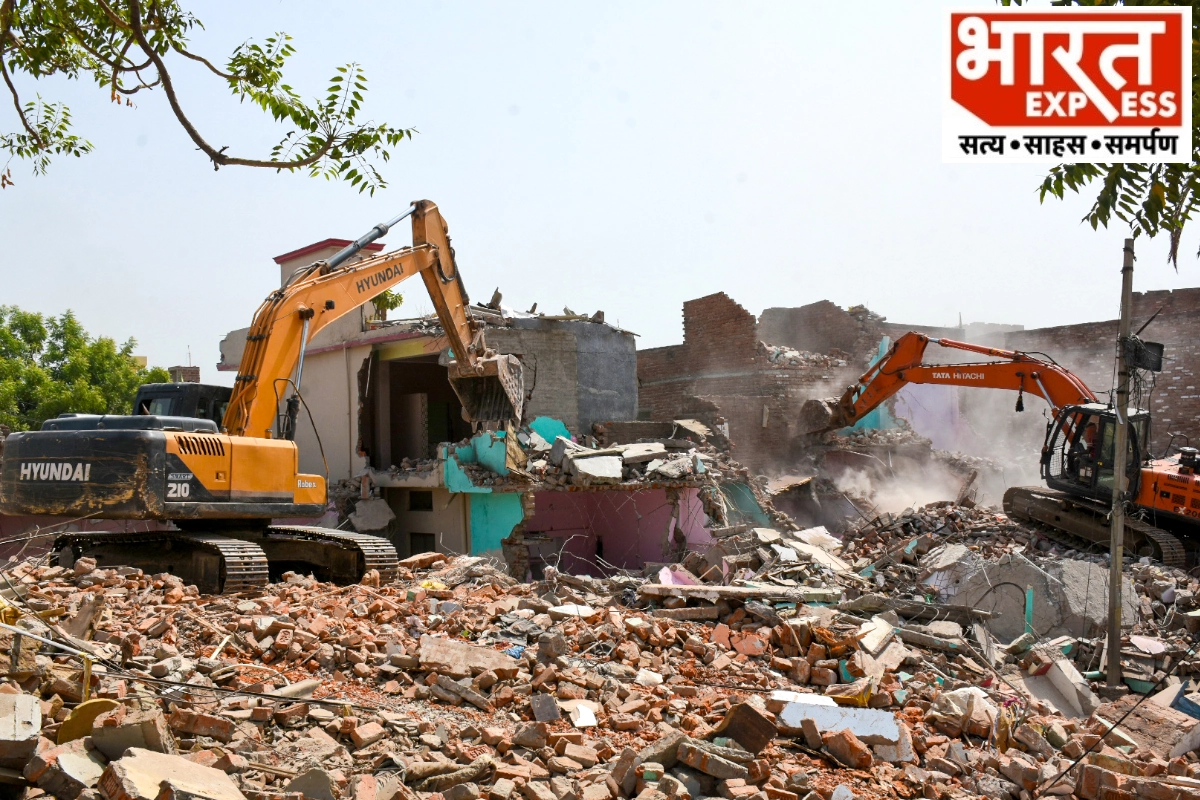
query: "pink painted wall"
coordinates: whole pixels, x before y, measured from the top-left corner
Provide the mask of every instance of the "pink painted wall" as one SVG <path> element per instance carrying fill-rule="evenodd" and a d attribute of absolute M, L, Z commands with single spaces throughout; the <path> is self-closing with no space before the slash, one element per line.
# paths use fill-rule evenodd
<path fill-rule="evenodd" d="M 708 520 L 695 488 L 682 490 L 679 508 L 681 520 L 675 521 L 675 508 L 667 499 L 665 489 L 653 489 L 634 492 L 542 492 L 535 495 L 535 515 L 527 521 L 526 530 L 532 533 L 542 533 L 564 541 L 559 567 L 568 573 L 597 575 L 604 574 L 594 561 L 599 546 L 603 559 L 614 566 L 626 569 L 641 569 L 646 562 L 664 561 L 664 550 L 669 549 L 669 538 L 677 521 L 692 549 L 704 549 L 713 540 L 705 526 Z"/>

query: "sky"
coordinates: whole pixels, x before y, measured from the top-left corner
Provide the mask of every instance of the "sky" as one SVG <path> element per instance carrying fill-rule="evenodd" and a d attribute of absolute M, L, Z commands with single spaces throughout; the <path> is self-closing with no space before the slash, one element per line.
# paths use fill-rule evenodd
<path fill-rule="evenodd" d="M 137 351 L 159 366 L 198 363 L 205 381 L 230 384 L 232 373 L 217 373 L 218 344 L 228 331 L 244 327 L 280 277 L 271 257 L 328 237 L 354 238 L 422 197 L 436 201 L 448 223 L 471 299 L 485 303 L 498 287 L 507 306 L 555 313 L 604 311 L 608 321 L 638 334 L 639 350 L 682 341 L 682 302 L 723 290 L 752 313 L 827 299 L 845 307 L 862 303 L 893 321 L 935 325 L 983 321 L 1041 327 L 1115 318 L 1118 310 L 1123 226 L 1097 232 L 1081 222 L 1092 196 L 1038 204 L 1042 165 L 948 165 L 940 162 L 943 6 L 936 2 L 795 3 L 667 1 L 645 2 L 261 2 L 189 4 L 205 23 L 192 48 L 220 62 L 241 42 L 286 30 L 299 51 L 288 67 L 288 83 L 309 96 L 321 94 L 336 66 L 356 60 L 367 70 L 366 117 L 419 131 L 382 169 L 390 187 L 369 197 L 342 183 L 234 166 L 215 171 L 175 121 L 161 92 L 141 93 L 134 108 L 117 106 L 94 84 L 52 81 L 18 84 L 26 95 L 68 102 L 78 130 L 96 145 L 91 155 L 54 162 L 47 176 L 34 177 L 27 163 L 11 162 L 15 185 L 0 192 L 0 303 L 55 315 L 72 308 L 92 334 L 137 339 Z M 173 73 L 184 108 L 209 141 L 243 157 L 263 157 L 284 132 L 256 108 L 240 104 L 201 66 L 176 60 Z M 1178 273 L 1166 262 L 1167 242 L 1138 239 L 1135 290 L 1200 286 L 1199 231 L 1186 234 Z M 409 282 L 399 317 L 431 310 L 418 282 Z M 17 127 L 6 103 L 0 107 L 0 131 Z M 384 241 L 406 245 L 407 230 L 396 230 Z"/>

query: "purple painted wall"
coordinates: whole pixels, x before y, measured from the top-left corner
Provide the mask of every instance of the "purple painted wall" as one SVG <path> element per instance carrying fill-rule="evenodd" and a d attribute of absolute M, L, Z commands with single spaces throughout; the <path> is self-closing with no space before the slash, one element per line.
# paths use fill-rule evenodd
<path fill-rule="evenodd" d="M 667 499 L 665 489 L 631 492 L 542 492 L 535 495 L 535 513 L 526 523 L 527 532 L 544 534 L 563 541 L 560 569 L 573 574 L 604 574 L 595 565 L 598 546 L 603 560 L 616 567 L 639 570 L 647 562 L 663 561 L 671 533 L 678 523 L 692 549 L 703 549 L 713 541 L 705 525 L 708 521 L 696 489 L 682 489 L 678 520 L 674 520 L 675 508 Z"/>
<path fill-rule="evenodd" d="M 970 450 L 975 437 L 961 415 L 958 399 L 959 387 L 927 384 L 910 384 L 903 387 L 895 396 L 894 406 L 896 415 L 905 419 L 917 433 L 931 440 L 934 448 L 953 451 Z"/>

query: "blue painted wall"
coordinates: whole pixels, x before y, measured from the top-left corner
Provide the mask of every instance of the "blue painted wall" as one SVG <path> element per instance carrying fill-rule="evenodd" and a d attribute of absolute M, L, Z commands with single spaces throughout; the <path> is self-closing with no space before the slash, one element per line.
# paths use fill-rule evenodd
<path fill-rule="evenodd" d="M 489 493 L 473 495 L 467 499 L 470 504 L 470 554 L 480 555 L 501 549 L 501 540 L 507 537 L 523 518 L 521 496 L 517 493 Z"/>
<path fill-rule="evenodd" d="M 889 411 L 882 403 L 879 407 L 865 415 L 854 425 L 844 429 L 840 433 L 858 429 L 885 429 L 898 428 L 899 424 Z M 873 366 L 885 357 L 891 345 L 890 337 L 884 336 L 880 343 L 876 354 L 867 367 Z"/>

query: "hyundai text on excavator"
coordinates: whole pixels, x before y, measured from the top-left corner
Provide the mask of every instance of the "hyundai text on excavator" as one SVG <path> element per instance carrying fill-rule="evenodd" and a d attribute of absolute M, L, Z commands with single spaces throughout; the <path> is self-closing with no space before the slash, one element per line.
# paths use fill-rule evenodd
<path fill-rule="evenodd" d="M 1040 471 L 1047 487 L 1009 487 L 1003 497 L 1003 508 L 1012 517 L 1041 523 L 1065 535 L 1107 547 L 1114 476 L 1114 453 L 1118 410 L 1100 402 L 1080 378 L 1051 360 L 1026 353 L 928 337 L 911 331 L 897 339 L 886 354 L 838 399 L 810 400 L 800 410 L 800 427 L 804 433 L 815 434 L 852 425 L 907 384 L 934 384 L 1010 390 L 1018 393 L 1016 411 L 1023 411 L 1025 393 L 1044 398 L 1052 410 L 1040 459 Z M 1155 558 L 1170 566 L 1184 567 L 1188 561 L 1184 543 L 1196 547 L 1190 537 L 1200 531 L 1200 473 L 1196 447 L 1179 447 L 1177 455 L 1154 458 L 1149 452 L 1151 417 L 1147 410 L 1129 408 L 1128 495 L 1131 507 L 1125 521 L 1125 547 L 1128 552 Z M 922 362 L 929 343 L 999 359 L 976 363 L 928 364 Z"/>
<path fill-rule="evenodd" d="M 444 220 L 433 202 L 417 201 L 405 214 L 378 226 L 330 258 L 296 270 L 281 289 L 271 293 L 256 312 L 234 386 L 218 427 L 214 410 L 225 399 L 198 393 L 194 383 L 143 386 L 131 416 L 67 414 L 44 422 L 41 430 L 11 434 L 5 442 L 0 479 L 0 513 L 46 515 L 109 520 L 152 520 L 165 529 L 151 532 L 75 532 L 58 535 L 52 547 L 60 561 L 89 554 L 102 563 L 176 574 L 208 593 L 254 590 L 285 569 L 304 569 L 328 580 L 356 581 L 369 569 L 378 569 L 385 581 L 395 574 L 398 556 L 388 540 L 379 537 L 309 526 L 272 525 L 272 519 L 320 516 L 327 506 L 326 477 L 300 473 L 295 431 L 300 406 L 305 349 L 312 338 L 327 325 L 408 278 L 420 274 L 451 348 L 450 381 L 463 404 L 463 417 L 481 427 L 496 428 L 521 418 L 524 394 L 520 362 L 486 349 L 481 323 L 471 315 Z M 351 263 L 361 249 L 411 215 L 412 246 Z"/>

